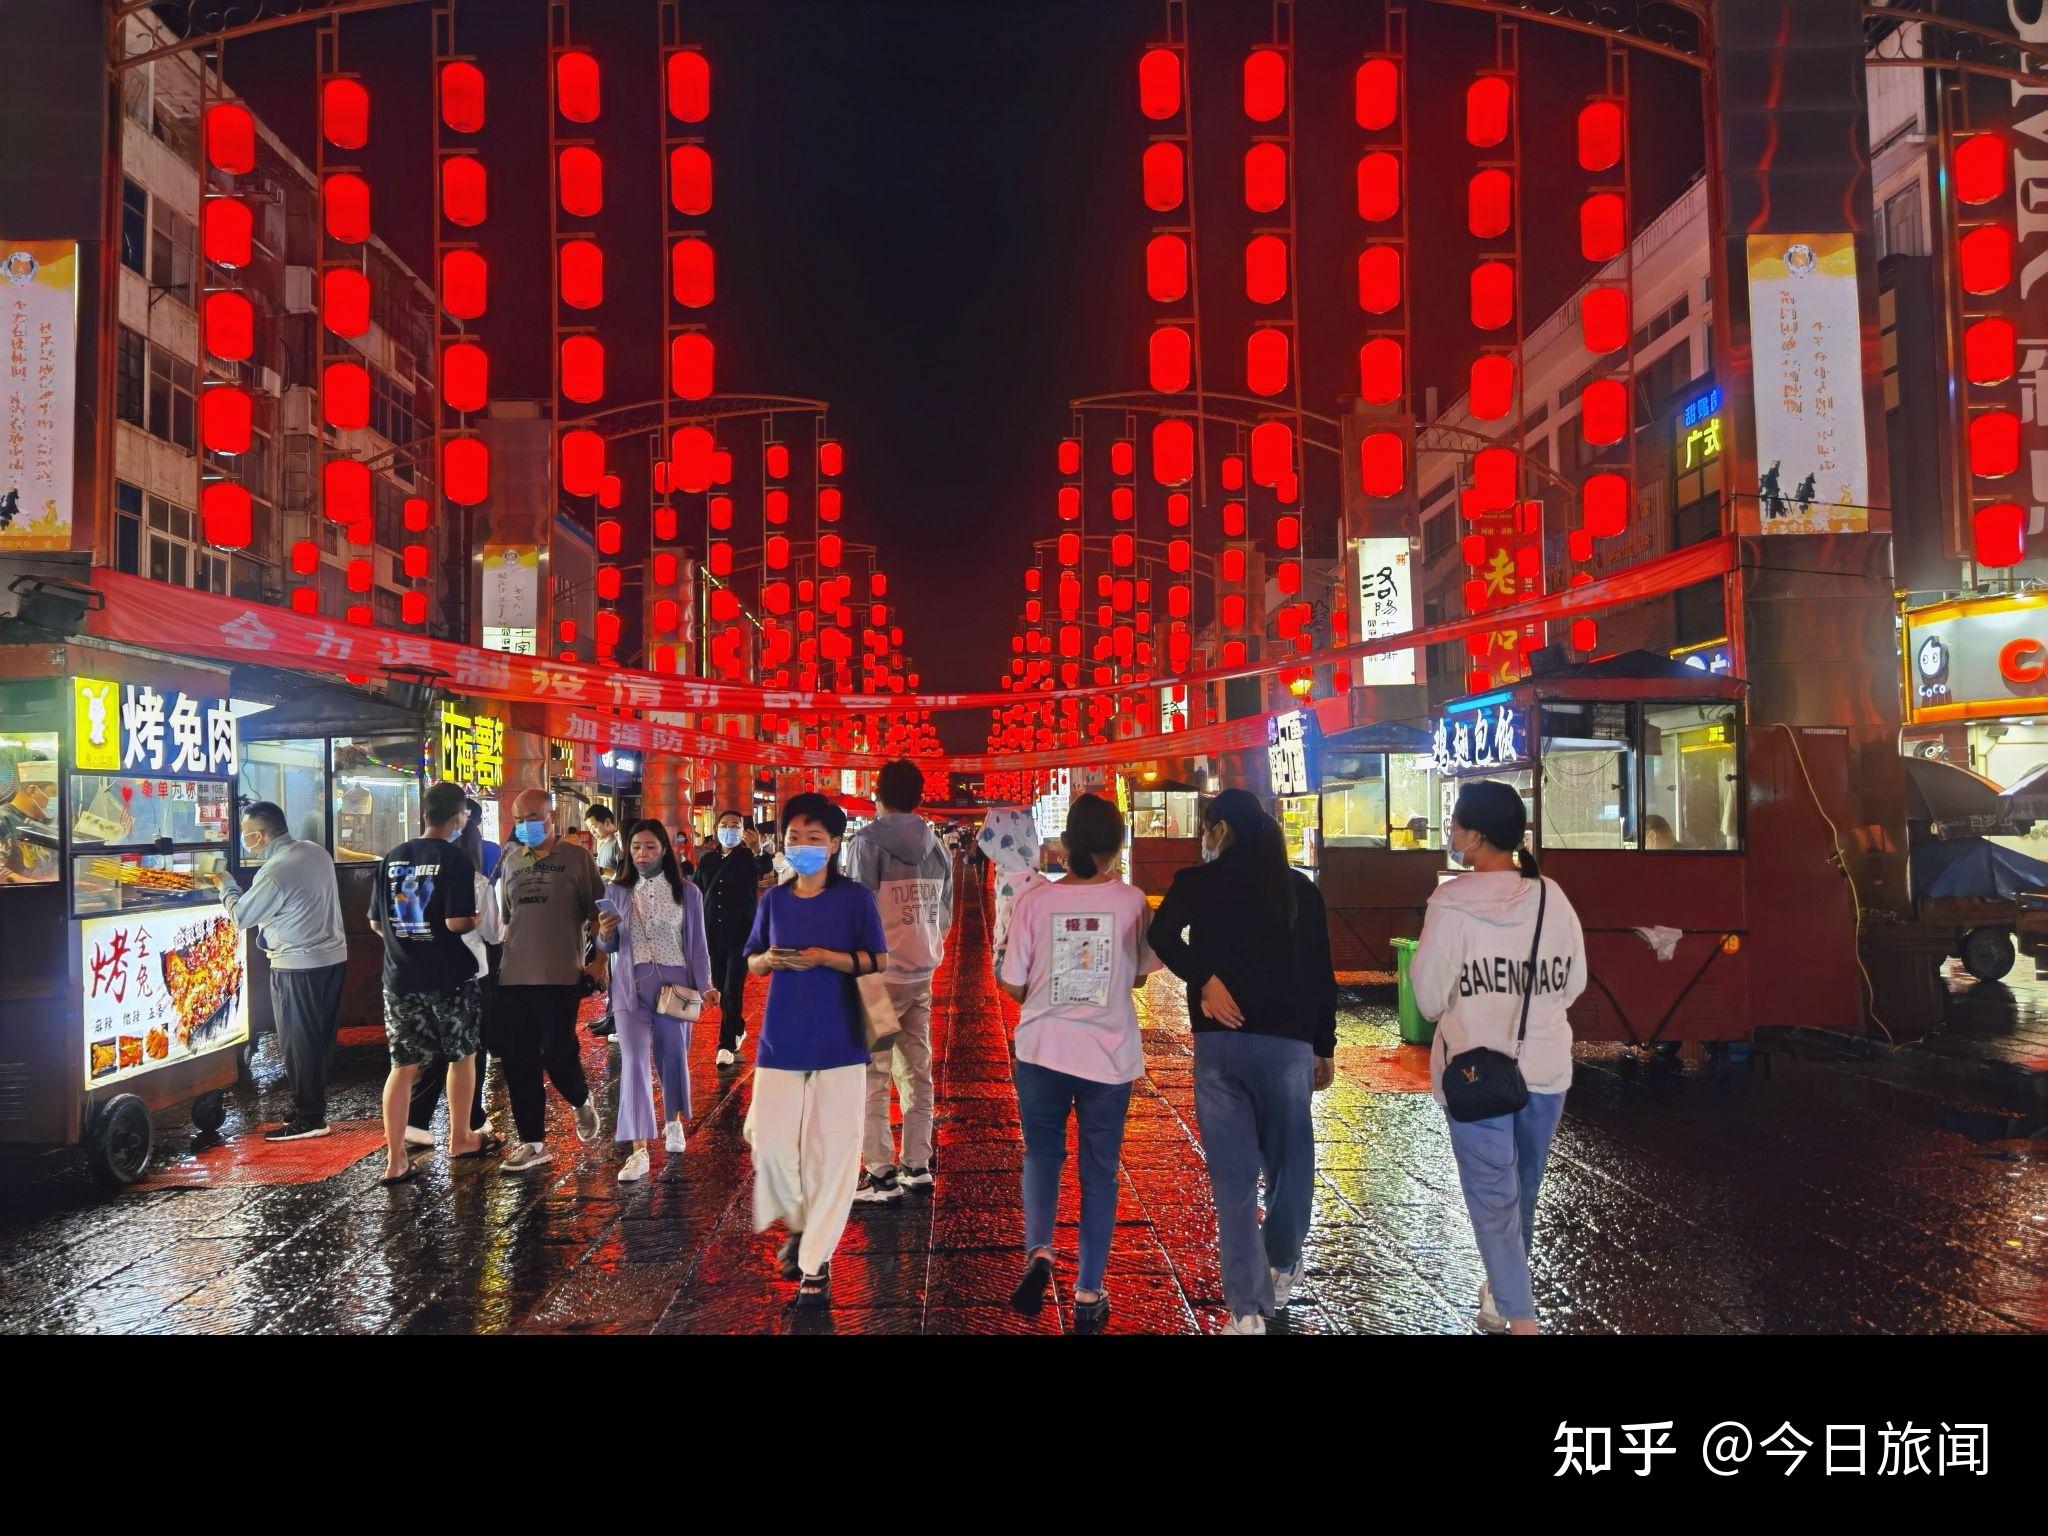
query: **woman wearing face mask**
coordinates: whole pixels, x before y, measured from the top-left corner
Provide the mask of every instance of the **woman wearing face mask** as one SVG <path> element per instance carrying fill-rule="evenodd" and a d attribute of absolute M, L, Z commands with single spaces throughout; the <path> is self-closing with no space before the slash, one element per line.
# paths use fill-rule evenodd
<path fill-rule="evenodd" d="M 715 1006 L 719 998 L 707 949 L 701 893 L 682 877 L 664 824 L 651 819 L 633 824 L 626 840 L 627 865 L 605 891 L 609 910 L 601 910 L 597 923 L 599 945 L 615 958 L 611 970 L 610 1003 L 617 1024 L 620 1055 L 620 1095 L 615 1140 L 632 1148 L 617 1176 L 619 1183 L 642 1181 L 650 1170 L 648 1147 L 659 1131 L 670 1156 L 682 1154 L 690 1108 L 686 1021 L 660 1011 L 657 1003 L 666 984 L 702 992 L 705 1006 Z M 666 1123 L 656 1121 L 652 1078 L 660 1076 Z"/>
<path fill-rule="evenodd" d="M 788 1235 L 778 1255 L 784 1277 L 801 1279 L 795 1305 L 806 1308 L 829 1306 L 829 1265 L 847 1218 L 859 1179 L 869 1059 L 854 976 L 880 973 L 887 945 L 874 894 L 836 869 L 846 825 L 845 812 L 818 793 L 797 794 L 785 805 L 781 821 L 792 878 L 761 897 L 746 948 L 750 973 L 772 978 L 758 1048 L 747 1132 L 755 1156 L 754 1213 L 757 1232 L 781 1221 Z"/>
<path fill-rule="evenodd" d="M 1559 886 L 1541 877 L 1534 854 L 1522 844 L 1528 827 L 1524 802 L 1511 785 L 1477 780 L 1460 789 L 1448 835 L 1450 854 L 1468 869 L 1432 893 L 1410 974 L 1420 1013 L 1438 1023 L 1432 1054 L 1435 1099 L 1444 1105 L 1443 1076 L 1453 1058 L 1478 1048 L 1513 1057 L 1528 1090 L 1526 1105 L 1512 1113 L 1465 1121 L 1449 1119 L 1450 1139 L 1475 1236 L 1488 1277 L 1480 1290 L 1477 1323 L 1484 1332 L 1526 1334 L 1538 1333 L 1530 1271 L 1534 1213 L 1552 1139 L 1573 1074 L 1568 1007 L 1585 988 L 1585 952 L 1580 920 Z"/>
<path fill-rule="evenodd" d="M 1224 1333 L 1262 1335 L 1265 1317 L 1289 1306 L 1312 1213 L 1315 1178 L 1312 1096 L 1334 1081 L 1336 990 L 1323 902 L 1313 881 L 1289 866 L 1283 831 L 1249 791 L 1230 788 L 1206 807 L 1201 866 L 1179 871 L 1150 925 L 1150 944 L 1185 985 L 1194 1037 L 1196 1110 L 1217 1214 L 1225 1295 L 1231 1314 Z M 1258 1219 L 1261 1169 L 1266 1183 L 1264 1224 Z"/>
<path fill-rule="evenodd" d="M 707 932 L 714 977 L 721 995 L 719 1044 L 716 1058 L 718 1066 L 736 1066 L 745 1035 L 744 1003 L 747 959 L 744 945 L 753 925 L 760 880 L 772 866 L 759 852 L 761 837 L 741 811 L 726 810 L 719 815 L 716 830 L 717 846 L 700 861 L 696 880 L 704 894 Z"/>

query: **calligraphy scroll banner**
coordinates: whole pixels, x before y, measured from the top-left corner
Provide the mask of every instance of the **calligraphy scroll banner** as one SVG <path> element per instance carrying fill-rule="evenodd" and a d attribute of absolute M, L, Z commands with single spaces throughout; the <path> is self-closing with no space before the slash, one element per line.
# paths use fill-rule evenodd
<path fill-rule="evenodd" d="M 100 638 L 188 656 L 358 677 L 405 669 L 428 669 L 455 694 L 583 708 L 741 713 L 983 708 L 1005 706 L 1025 696 L 1003 691 L 950 694 L 837 695 L 779 690 L 503 654 L 420 636 L 354 626 L 104 569 L 93 576 L 107 603 L 85 620 L 88 633 Z M 1297 666 L 1333 664 L 1428 645 L 1462 641 L 1469 635 L 1602 611 L 1718 578 L 1734 568 L 1735 541 L 1727 536 L 1694 544 L 1607 578 L 1474 616 L 1311 654 L 1157 679 L 1157 683 L 1194 685 L 1241 676 L 1264 676 Z M 1123 739 L 1089 761 L 1133 760 L 1156 755 L 1200 755 L 1209 733 L 1244 723 L 1234 720 L 1221 726 Z M 1074 763 L 1093 748 L 1069 748 L 1047 753 L 982 755 L 930 762 L 1003 768 Z M 768 763 L 772 744 L 700 733 L 721 748 L 721 760 Z M 873 767 L 868 754 L 820 753 L 828 762 L 800 766 Z M 1113 686 L 1034 692 L 1032 699 L 1122 692 Z"/>
<path fill-rule="evenodd" d="M 1861 533 L 1869 529 L 1870 477 L 1866 448 L 1855 236 L 1845 233 L 1749 235 L 1747 245 L 1760 531 L 1765 534 Z"/>
<path fill-rule="evenodd" d="M 0 238 L 0 333 L 4 333 L 4 357 L 0 357 L 0 554 L 68 550 L 72 544 L 76 356 L 77 244 L 67 240 L 19 241 Z"/>

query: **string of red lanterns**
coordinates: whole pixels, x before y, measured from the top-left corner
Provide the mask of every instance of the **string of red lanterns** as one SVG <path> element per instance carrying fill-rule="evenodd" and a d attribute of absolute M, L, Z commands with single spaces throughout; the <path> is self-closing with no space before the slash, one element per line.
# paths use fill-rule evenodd
<path fill-rule="evenodd" d="M 200 350 L 204 374 L 200 409 L 207 423 L 224 436 L 234 417 L 246 432 L 252 404 L 240 380 L 254 351 L 254 308 L 241 280 L 253 257 L 253 213 L 250 204 L 235 194 L 235 188 L 214 194 L 216 178 L 233 181 L 253 170 L 255 147 L 254 119 L 239 101 L 213 99 L 222 86 L 217 52 L 199 58 L 202 130 L 198 161 L 203 284 L 205 292 L 200 311 Z M 203 540 L 214 547 L 231 550 L 248 548 L 254 538 L 252 497 L 240 479 L 245 437 L 239 450 L 209 448 L 201 461 L 200 521 Z"/>

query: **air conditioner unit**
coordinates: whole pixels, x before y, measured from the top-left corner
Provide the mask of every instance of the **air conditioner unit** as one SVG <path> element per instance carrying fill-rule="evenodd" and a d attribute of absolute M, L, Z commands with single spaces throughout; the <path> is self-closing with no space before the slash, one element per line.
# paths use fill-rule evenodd
<path fill-rule="evenodd" d="M 314 401 L 315 391 L 309 386 L 297 385 L 282 393 L 280 416 L 283 431 L 287 433 L 312 434 L 316 431 Z"/>
<path fill-rule="evenodd" d="M 263 367 L 258 370 L 260 391 L 275 398 L 283 393 L 282 379 L 275 369 Z"/>
<path fill-rule="evenodd" d="M 315 270 L 309 266 L 291 265 L 285 269 L 285 310 L 289 313 L 313 313 L 317 307 L 317 287 Z"/>

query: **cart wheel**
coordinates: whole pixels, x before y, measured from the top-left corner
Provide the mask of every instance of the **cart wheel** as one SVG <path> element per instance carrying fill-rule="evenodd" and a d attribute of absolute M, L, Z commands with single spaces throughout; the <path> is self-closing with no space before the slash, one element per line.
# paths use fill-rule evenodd
<path fill-rule="evenodd" d="M 140 1178 L 148 1166 L 151 1151 L 152 1129 L 148 1108 L 139 1097 L 124 1093 L 106 1104 L 94 1121 L 88 1135 L 88 1156 L 95 1173 L 104 1181 L 121 1187 Z"/>
<path fill-rule="evenodd" d="M 194 1100 L 191 1109 L 192 1124 L 200 1130 L 209 1133 L 218 1131 L 225 1119 L 226 1112 L 222 1092 L 216 1091 L 200 1095 Z"/>
<path fill-rule="evenodd" d="M 2015 946 L 2012 932 L 2008 928 L 1974 928 L 1964 935 L 1958 948 L 1966 971 L 1980 980 L 1997 982 L 2010 972 L 2015 962 Z"/>

